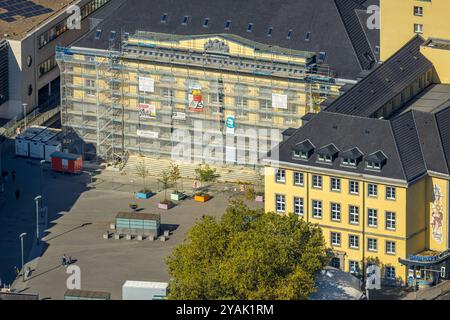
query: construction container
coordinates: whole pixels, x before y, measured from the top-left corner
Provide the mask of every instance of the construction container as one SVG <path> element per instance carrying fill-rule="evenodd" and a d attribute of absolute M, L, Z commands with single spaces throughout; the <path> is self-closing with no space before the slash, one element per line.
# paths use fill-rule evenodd
<path fill-rule="evenodd" d="M 122 288 L 122 300 L 162 300 L 167 297 L 168 287 L 168 283 L 155 282 L 133 281 L 126 281 Z"/>
<path fill-rule="evenodd" d="M 51 166 L 54 171 L 60 172 L 77 174 L 82 171 L 83 165 L 82 156 L 77 154 L 65 153 L 58 151 L 51 154 Z"/>
<path fill-rule="evenodd" d="M 29 157 L 37 159 L 45 159 L 45 147 L 48 142 L 56 139 L 58 135 L 62 134 L 60 129 L 47 128 L 39 134 L 34 137 L 33 138 L 30 144 Z"/>
<path fill-rule="evenodd" d="M 122 232 L 127 234 L 142 235 L 150 235 L 159 236 L 160 232 L 160 224 L 161 216 L 158 214 L 152 214 L 137 212 L 119 212 L 116 217 L 116 228 L 118 232 Z"/>
<path fill-rule="evenodd" d="M 64 300 L 110 300 L 111 296 L 109 292 L 92 291 L 80 290 L 67 290 L 64 296 Z"/>
<path fill-rule="evenodd" d="M 59 151 L 61 151 L 62 145 L 60 140 L 58 140 L 59 135 L 56 139 L 48 141 L 45 145 L 44 150 L 45 161 L 50 162 L 51 162 L 51 156 L 54 152 Z"/>
<path fill-rule="evenodd" d="M 15 152 L 17 156 L 29 157 L 30 151 L 30 145 L 35 137 L 39 135 L 41 133 L 46 129 L 45 127 L 37 126 L 33 126 L 31 127 L 30 127 L 25 130 L 15 138 Z"/>

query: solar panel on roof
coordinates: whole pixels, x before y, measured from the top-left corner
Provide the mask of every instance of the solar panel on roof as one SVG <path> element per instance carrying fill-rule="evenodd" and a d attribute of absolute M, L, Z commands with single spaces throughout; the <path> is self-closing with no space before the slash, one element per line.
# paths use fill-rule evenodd
<path fill-rule="evenodd" d="M 8 1 L 0 1 L 0 8 L 7 10 L 8 11 L 0 14 L 0 20 L 7 22 L 13 22 L 17 20 L 13 16 L 21 16 L 27 18 L 49 13 L 54 11 L 52 9 L 44 7 L 44 6 L 36 4 L 34 2 L 27 0 L 10 0 Z"/>

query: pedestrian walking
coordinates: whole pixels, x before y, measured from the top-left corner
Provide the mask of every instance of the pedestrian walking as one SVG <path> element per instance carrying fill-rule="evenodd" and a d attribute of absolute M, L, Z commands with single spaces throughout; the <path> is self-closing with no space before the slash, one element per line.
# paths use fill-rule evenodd
<path fill-rule="evenodd" d="M 18 189 L 16 189 L 15 194 L 16 200 L 19 200 L 20 198 L 20 190 Z"/>
<path fill-rule="evenodd" d="M 61 264 L 62 266 L 66 266 L 67 264 L 67 259 L 65 254 L 64 253 L 61 259 Z"/>
<path fill-rule="evenodd" d="M 16 279 L 19 277 L 20 271 L 18 267 L 16 266 L 15 265 L 14 270 L 16 275 Z"/>
<path fill-rule="evenodd" d="M 71 265 L 72 263 L 72 259 L 70 255 L 67 261 L 67 265 Z"/>

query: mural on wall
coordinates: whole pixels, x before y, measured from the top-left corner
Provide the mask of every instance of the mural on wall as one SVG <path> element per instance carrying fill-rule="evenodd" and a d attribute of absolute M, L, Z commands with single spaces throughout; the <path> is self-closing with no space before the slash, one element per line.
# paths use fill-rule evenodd
<path fill-rule="evenodd" d="M 431 222 L 432 238 L 441 245 L 442 241 L 442 236 L 443 238 L 442 232 L 444 212 L 443 208 L 442 199 L 442 194 L 441 189 L 436 183 L 433 187 L 433 198 L 431 218 Z"/>

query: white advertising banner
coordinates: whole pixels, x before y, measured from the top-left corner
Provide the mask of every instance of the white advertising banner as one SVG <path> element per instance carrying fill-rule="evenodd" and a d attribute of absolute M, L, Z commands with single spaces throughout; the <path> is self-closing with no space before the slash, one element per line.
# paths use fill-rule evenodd
<path fill-rule="evenodd" d="M 236 163 L 237 159 L 237 151 L 236 147 L 232 147 L 226 146 L 226 163 Z"/>
<path fill-rule="evenodd" d="M 154 138 L 155 139 L 159 137 L 159 133 L 157 132 L 142 130 L 137 130 L 137 135 L 140 137 L 150 138 Z"/>
<path fill-rule="evenodd" d="M 153 93 L 154 91 L 154 79 L 152 78 L 143 77 L 139 77 L 139 91 L 144 92 L 148 92 Z"/>
<path fill-rule="evenodd" d="M 227 134 L 233 134 L 235 133 L 236 121 L 235 116 L 233 115 L 229 116 L 228 116 L 226 120 L 226 128 Z"/>
<path fill-rule="evenodd" d="M 279 94 L 272 94 L 272 107 L 275 108 L 283 109 L 287 109 L 287 95 Z"/>

